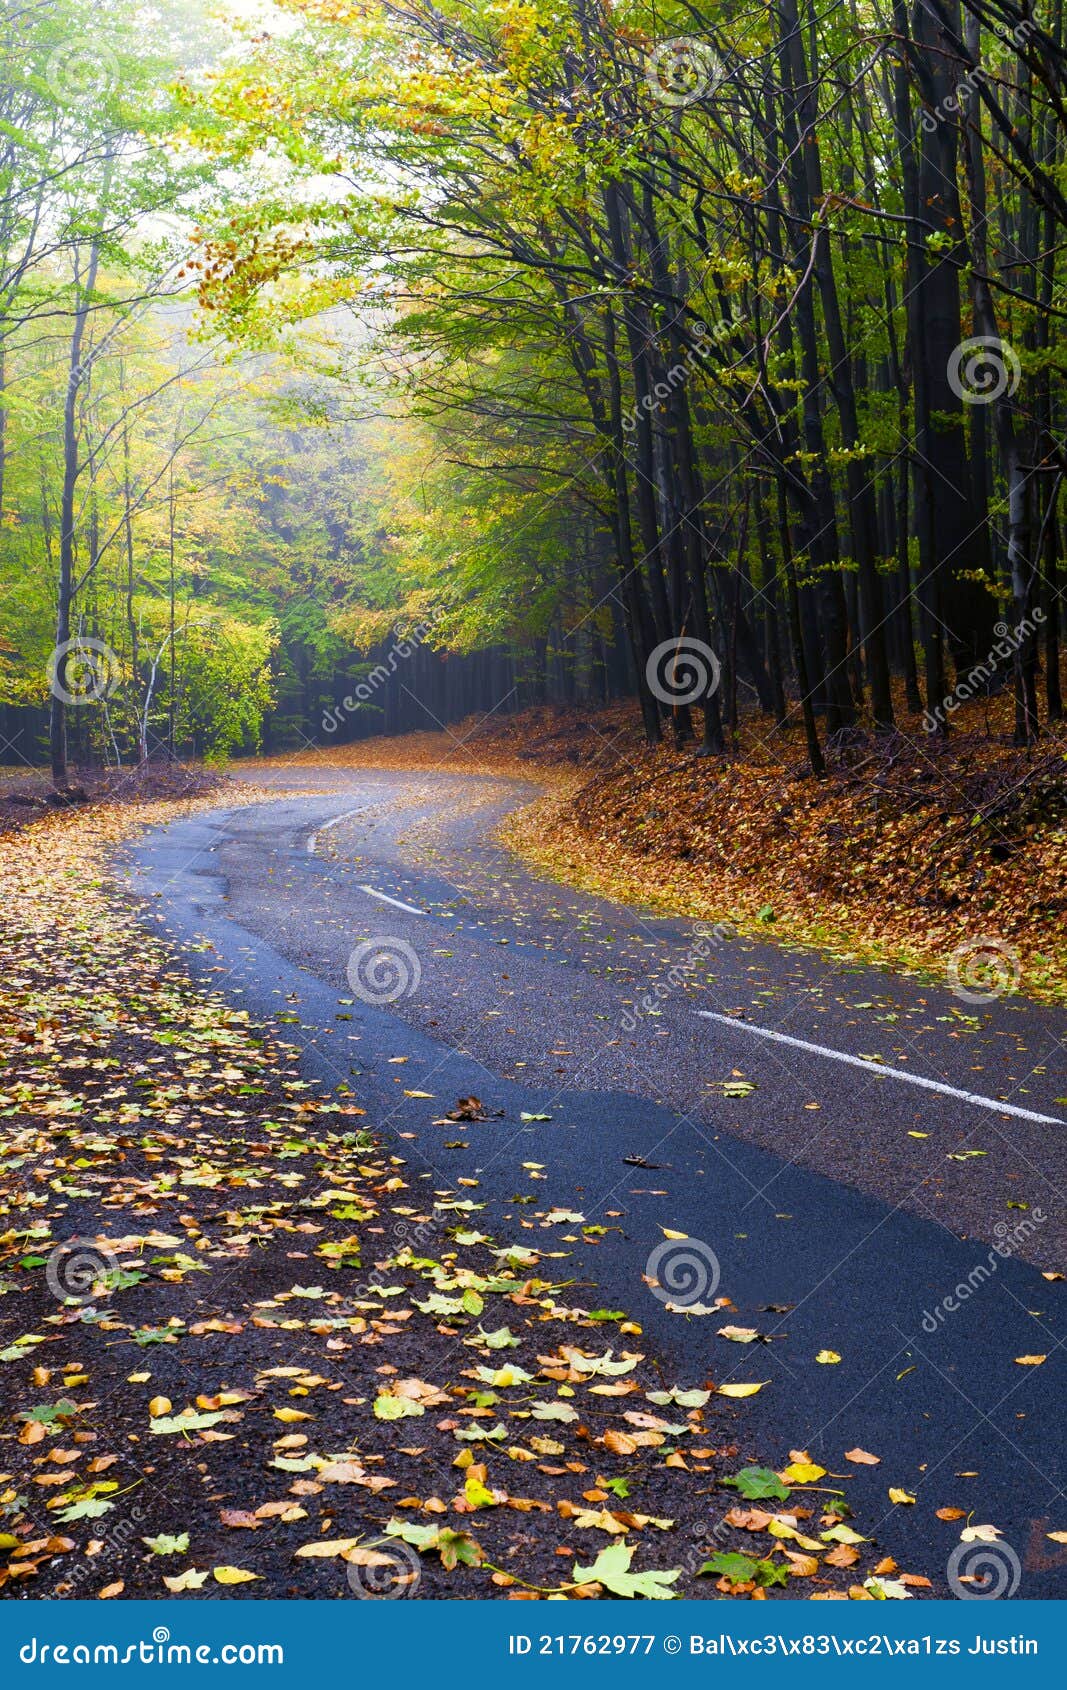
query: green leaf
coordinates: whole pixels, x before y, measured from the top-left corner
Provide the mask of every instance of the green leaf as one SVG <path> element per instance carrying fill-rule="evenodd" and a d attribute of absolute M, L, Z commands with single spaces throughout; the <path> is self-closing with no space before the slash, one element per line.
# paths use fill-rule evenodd
<path fill-rule="evenodd" d="M 788 1576 L 787 1568 L 768 1559 L 755 1559 L 740 1553 L 719 1552 L 713 1555 L 698 1569 L 698 1575 L 724 1576 L 734 1585 L 753 1583 L 762 1587 L 787 1584 Z"/>
<path fill-rule="evenodd" d="M 740 1494 L 749 1500 L 768 1499 L 786 1500 L 791 1492 L 777 1474 L 768 1468 L 758 1467 L 749 1467 L 730 1477 L 723 1478 L 720 1483 L 737 1488 Z"/>
<path fill-rule="evenodd" d="M 667 1587 L 675 1583 L 680 1576 L 681 1570 L 650 1570 L 635 1574 L 629 1571 L 635 1548 L 622 1540 L 612 1543 L 602 1550 L 590 1567 L 581 1567 L 576 1563 L 573 1569 L 573 1579 L 576 1584 L 600 1583 L 615 1596 L 630 1599 L 640 1597 L 655 1600 L 675 1599 L 677 1593 Z"/>
<path fill-rule="evenodd" d="M 155 1554 L 163 1556 L 173 1554 L 183 1554 L 189 1549 L 189 1533 L 182 1533 L 177 1535 L 160 1534 L 154 1537 L 143 1537 L 141 1541 Z"/>
<path fill-rule="evenodd" d="M 406 1417 L 415 1417 L 425 1415 L 425 1405 L 410 1398 L 387 1394 L 383 1394 L 377 1398 L 374 1404 L 374 1413 L 377 1418 L 384 1421 L 396 1421 Z"/>
<path fill-rule="evenodd" d="M 509 1327 L 505 1325 L 500 1328 L 487 1332 L 479 1328 L 480 1334 L 486 1345 L 492 1350 L 514 1347 L 519 1347 L 519 1340 L 511 1334 Z"/>
<path fill-rule="evenodd" d="M 56 1519 L 64 1524 L 83 1519 L 96 1519 L 115 1507 L 113 1502 L 100 1498 L 89 1497 L 76 1502 L 56 1515 Z"/>
<path fill-rule="evenodd" d="M 170 1435 L 207 1429 L 226 1418 L 226 1411 L 215 1411 L 149 1419 L 149 1431 L 154 1434 Z"/>
<path fill-rule="evenodd" d="M 480 1565 L 485 1553 L 479 1544 L 467 1534 L 445 1527 L 421 1526 L 394 1518 L 385 1526 L 385 1535 L 399 1538 L 417 1548 L 420 1554 L 438 1552 L 445 1570 L 451 1570 L 459 1563 L 472 1566 Z"/>

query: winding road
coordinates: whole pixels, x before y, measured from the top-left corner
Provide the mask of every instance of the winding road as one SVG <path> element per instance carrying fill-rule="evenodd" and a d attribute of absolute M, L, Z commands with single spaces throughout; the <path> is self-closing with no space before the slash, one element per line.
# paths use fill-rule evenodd
<path fill-rule="evenodd" d="M 190 950 L 185 964 L 258 1017 L 282 1017 L 311 1077 L 348 1085 L 418 1182 L 482 1205 L 472 1224 L 547 1253 L 542 1271 L 571 1282 L 582 1306 L 629 1310 L 664 1363 L 666 1383 L 768 1381 L 736 1414 L 738 1446 L 779 1465 L 794 1448 L 841 1475 L 865 1529 L 885 1531 L 902 1566 L 941 1578 L 966 1523 L 996 1526 L 1018 1596 L 1067 1595 L 1067 1549 L 1046 1535 L 1067 1529 L 1063 1460 L 1064 1297 L 1065 1235 L 1067 1035 L 1062 1014 L 1017 997 L 973 1004 L 945 987 L 605 901 L 539 878 L 492 841 L 498 821 L 537 790 L 505 779 L 260 764 L 246 772 L 256 787 L 277 786 L 277 799 L 198 815 L 150 833 L 127 857 L 133 889 L 154 900 L 163 929 Z M 433 1124 L 473 1094 L 489 1119 Z M 759 1332 L 750 1343 L 719 1337 L 723 1325 Z M 878 1466 L 845 1462 L 854 1446 L 880 1457 Z M 892 1503 L 890 1486 L 916 1499 Z"/>

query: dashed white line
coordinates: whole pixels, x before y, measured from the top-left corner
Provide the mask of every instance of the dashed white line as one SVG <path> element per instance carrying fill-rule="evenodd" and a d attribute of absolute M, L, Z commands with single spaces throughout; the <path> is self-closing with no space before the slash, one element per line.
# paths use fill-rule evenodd
<path fill-rule="evenodd" d="M 1067 1125 L 1063 1120 L 1019 1107 L 997 1099 L 964 1090 L 866 1058 L 853 1055 L 777 1032 L 734 1017 L 706 1011 L 695 1011 L 703 1018 L 782 1044 L 820 1055 L 861 1069 L 873 1075 L 892 1078 L 929 1090 L 950 1096 L 971 1104 L 1041 1124 Z"/>
<path fill-rule="evenodd" d="M 359 889 L 368 895 L 391 905 L 407 913 L 423 916 L 427 914 L 427 911 L 397 899 L 366 884 L 360 884 Z"/>

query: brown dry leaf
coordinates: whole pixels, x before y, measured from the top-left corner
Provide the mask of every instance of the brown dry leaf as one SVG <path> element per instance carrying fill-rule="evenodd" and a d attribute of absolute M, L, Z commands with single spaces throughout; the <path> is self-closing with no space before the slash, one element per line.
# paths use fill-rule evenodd
<path fill-rule="evenodd" d="M 725 1517 L 726 1523 L 741 1529 L 753 1531 L 761 1531 L 765 1530 L 773 1516 L 768 1512 L 757 1509 L 743 1509 L 739 1507 L 729 1509 Z"/>
<path fill-rule="evenodd" d="M 342 1484 L 363 1484 L 367 1479 L 366 1469 L 358 1462 L 353 1460 L 341 1460 L 343 1461 L 328 1462 L 318 1468 L 318 1476 L 323 1482 Z M 395 1481 L 384 1481 L 390 1484 Z"/>
<path fill-rule="evenodd" d="M 881 1458 L 857 1447 L 845 1453 L 845 1459 L 855 1464 L 874 1465 L 880 1463 Z"/>
<path fill-rule="evenodd" d="M 946 1506 L 936 1510 L 935 1513 L 937 1518 L 943 1521 L 953 1521 L 961 1519 L 965 1517 L 965 1510 L 956 1507 Z"/>
<path fill-rule="evenodd" d="M 820 1564 L 818 1558 L 812 1555 L 786 1550 L 785 1553 L 789 1563 L 790 1575 L 794 1577 L 812 1577 L 818 1572 Z"/>
<path fill-rule="evenodd" d="M 613 1428 L 609 1428 L 604 1432 L 603 1443 L 605 1448 L 615 1455 L 630 1455 L 635 1453 L 638 1447 L 637 1441 L 632 1437 Z"/>
<path fill-rule="evenodd" d="M 859 1558 L 859 1552 L 854 1546 L 842 1544 L 836 1546 L 824 1556 L 825 1563 L 836 1568 L 845 1568 L 853 1566 Z"/>

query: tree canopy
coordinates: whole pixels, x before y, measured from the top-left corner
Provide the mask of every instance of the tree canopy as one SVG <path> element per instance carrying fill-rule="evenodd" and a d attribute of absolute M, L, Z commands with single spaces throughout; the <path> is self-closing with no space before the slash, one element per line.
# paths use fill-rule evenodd
<path fill-rule="evenodd" d="M 849 4 L 658 5 L 546 0 L 436 4 L 287 0 L 223 27 L 190 5 L 153 8 L 136 27 L 110 2 L 104 53 L 90 52 L 85 8 L 58 0 L 8 12 L 0 195 L 4 637 L 0 686 L 10 709 L 50 708 L 52 765 L 61 773 L 67 738 L 118 759 L 180 744 L 202 753 L 321 738 L 322 722 L 405 636 L 417 657 L 408 680 L 362 691 L 343 731 L 411 724 L 532 698 L 639 695 L 646 732 L 722 754 L 745 701 L 779 725 L 802 722 L 812 771 L 822 772 L 826 740 L 918 712 L 930 733 L 947 734 L 959 689 L 1013 687 L 1019 743 L 1061 715 L 1059 664 L 1063 375 L 1056 331 L 1063 313 L 1063 21 L 1060 0 L 849 0 Z M 66 651 L 95 708 L 72 715 Z"/>

